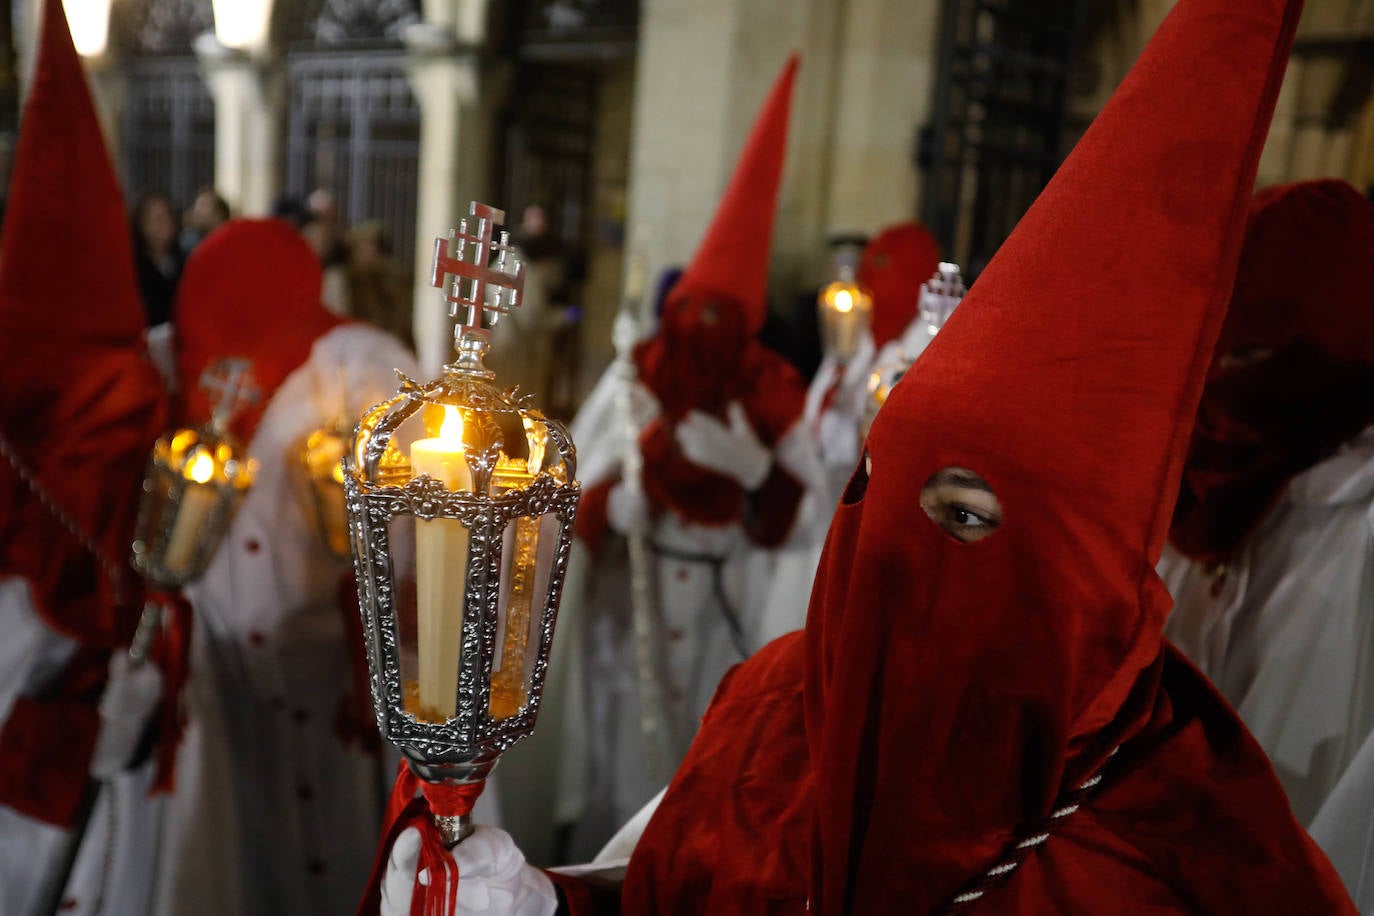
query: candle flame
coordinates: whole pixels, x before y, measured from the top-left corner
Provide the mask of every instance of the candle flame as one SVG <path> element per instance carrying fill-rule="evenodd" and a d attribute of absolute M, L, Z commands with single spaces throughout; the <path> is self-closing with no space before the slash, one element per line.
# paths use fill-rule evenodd
<path fill-rule="evenodd" d="M 841 289 L 835 294 L 834 304 L 837 311 L 841 313 L 848 313 L 853 309 L 854 303 L 853 297 L 850 291 L 846 289 Z"/>
<path fill-rule="evenodd" d="M 439 430 L 439 440 L 456 451 L 462 451 L 463 427 L 462 415 L 457 407 L 450 405 L 444 405 L 445 414 Z"/>
<path fill-rule="evenodd" d="M 215 464 L 213 458 L 207 453 L 203 451 L 198 451 L 185 470 L 185 475 L 188 479 L 201 484 L 209 482 L 214 474 Z"/>

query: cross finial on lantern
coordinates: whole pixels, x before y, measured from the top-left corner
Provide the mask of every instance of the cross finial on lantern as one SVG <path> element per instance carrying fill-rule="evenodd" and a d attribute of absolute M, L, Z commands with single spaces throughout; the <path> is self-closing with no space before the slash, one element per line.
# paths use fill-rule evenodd
<path fill-rule="evenodd" d="M 436 238 L 431 284 L 444 291 L 444 297 L 450 304 L 450 316 L 459 319 L 456 333 L 459 338 L 471 331 L 482 331 L 482 312 L 490 314 L 493 327 L 501 316 L 521 305 L 526 265 L 509 244 L 509 232 L 498 228 L 505 218 L 504 211 L 475 201 L 470 204 L 470 217 L 461 220 L 456 230 L 450 230 L 448 238 Z M 466 309 L 466 315 L 459 314 L 461 309 Z M 447 286 L 450 275 L 453 283 Z"/>
<path fill-rule="evenodd" d="M 199 381 L 200 386 L 206 393 L 211 405 L 210 425 L 217 429 L 225 430 L 239 410 L 258 399 L 259 393 L 253 381 L 251 372 L 252 360 L 244 358 L 222 358 L 210 364 L 204 371 Z"/>

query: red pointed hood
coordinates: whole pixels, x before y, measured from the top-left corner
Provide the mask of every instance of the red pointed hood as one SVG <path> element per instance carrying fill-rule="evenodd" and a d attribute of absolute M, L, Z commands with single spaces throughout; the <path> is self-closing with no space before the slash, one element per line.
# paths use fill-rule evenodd
<path fill-rule="evenodd" d="M 0 433 L 9 453 L 0 462 L 0 573 L 29 578 L 39 612 L 50 625 L 83 642 L 111 647 L 126 637 L 140 598 L 128 561 L 145 461 L 163 423 L 165 396 L 142 346 L 143 320 L 122 198 L 60 0 L 46 0 L 34 78 L 21 126 L 0 253 Z"/>
<path fill-rule="evenodd" d="M 762 327 L 767 311 L 766 292 L 773 228 L 786 148 L 792 91 L 800 58 L 796 53 L 790 56 L 762 106 L 710 226 L 672 295 L 692 294 L 714 296 L 744 310 L 745 323 L 752 333 Z"/>
<path fill-rule="evenodd" d="M 915 222 L 906 222 L 887 227 L 871 240 L 864 249 L 857 279 L 870 289 L 874 299 L 871 331 L 877 348 L 900 335 L 919 312 L 921 287 L 937 269 L 939 261 L 938 243 L 925 227 Z"/>
<path fill-rule="evenodd" d="M 730 400 L 737 398 L 749 352 L 760 346 L 754 338 L 767 316 L 766 287 L 777 194 L 784 158 L 791 93 L 800 57 L 791 55 L 762 108 L 711 225 L 692 260 L 667 295 L 657 332 L 635 350 L 638 378 L 657 396 L 666 416 L 675 421 L 692 409 L 719 413 Z"/>
<path fill-rule="evenodd" d="M 209 419 L 210 405 L 198 382 L 206 367 L 224 357 L 242 357 L 252 360 L 251 376 L 259 399 L 239 414 L 232 427 L 243 443 L 248 444 L 271 397 L 287 376 L 306 361 L 316 340 L 342 322 L 321 305 L 322 272 L 319 260 L 304 239 L 286 222 L 274 219 L 237 219 L 217 228 L 194 250 L 185 267 L 178 291 L 176 317 L 179 386 L 185 400 L 183 423 L 202 423 Z"/>
<path fill-rule="evenodd" d="M 1142 725 L 1153 707 L 1169 600 L 1153 569 L 1164 539 L 1193 414 L 1232 283 L 1253 179 L 1301 6 L 1298 0 L 1181 0 L 1112 99 L 933 342 L 896 388 L 867 437 L 872 473 L 857 472 L 832 525 L 814 590 L 807 634 L 806 725 L 818 791 L 815 902 L 822 913 L 878 912 L 884 900 L 904 899 L 910 912 L 929 912 L 996 861 L 1017 829 L 1046 821 L 1060 792 L 1081 782 Z M 948 467 L 970 469 L 991 485 L 1004 515 L 999 529 L 976 543 L 959 543 L 929 520 L 919 504 L 922 484 Z"/>

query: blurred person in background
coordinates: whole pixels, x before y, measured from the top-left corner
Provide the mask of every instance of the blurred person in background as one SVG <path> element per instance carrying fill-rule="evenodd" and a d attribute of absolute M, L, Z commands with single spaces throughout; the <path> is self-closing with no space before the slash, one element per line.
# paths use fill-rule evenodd
<path fill-rule="evenodd" d="M 347 235 L 349 254 L 347 269 L 349 307 L 351 316 L 385 330 L 410 345 L 412 341 L 412 287 L 409 272 L 394 256 L 390 235 L 380 221 L 371 221 L 352 228 Z"/>
<path fill-rule="evenodd" d="M 203 238 L 220 225 L 229 220 L 231 215 L 228 203 L 213 187 L 205 187 L 199 191 L 192 205 L 184 215 L 180 241 L 182 252 L 188 255 Z"/>
<path fill-rule="evenodd" d="M 299 231 L 316 255 L 320 263 L 323 275 L 321 301 L 330 312 L 339 317 L 351 315 L 351 310 L 347 247 L 346 243 L 336 244 L 333 229 L 329 223 L 308 210 L 300 215 Z"/>
<path fill-rule="evenodd" d="M 170 198 L 160 191 L 148 191 L 137 199 L 131 217 L 135 264 L 140 293 L 149 328 L 171 321 L 174 300 L 184 261 L 184 255 L 180 245 L 178 220 Z"/>

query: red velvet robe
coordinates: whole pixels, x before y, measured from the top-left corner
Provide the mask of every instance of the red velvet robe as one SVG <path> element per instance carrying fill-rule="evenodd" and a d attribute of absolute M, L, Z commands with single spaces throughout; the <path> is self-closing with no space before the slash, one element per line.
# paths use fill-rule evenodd
<path fill-rule="evenodd" d="M 1095 794 L 1001 885 L 965 911 L 971 913 L 1353 913 L 1338 876 L 1292 816 L 1265 757 L 1212 686 L 1171 646 L 1152 668 L 1145 687 L 1159 684 L 1145 728 L 1116 755 Z M 819 830 L 812 804 L 819 787 L 808 756 L 802 706 L 804 641 L 800 631 L 776 640 L 728 674 L 665 798 L 635 850 L 620 898 L 553 873 L 572 914 L 657 914 L 806 913 L 813 845 Z M 1238 842 L 1220 849 L 1211 840 L 1222 826 Z M 887 912 L 902 911 L 898 898 Z"/>

